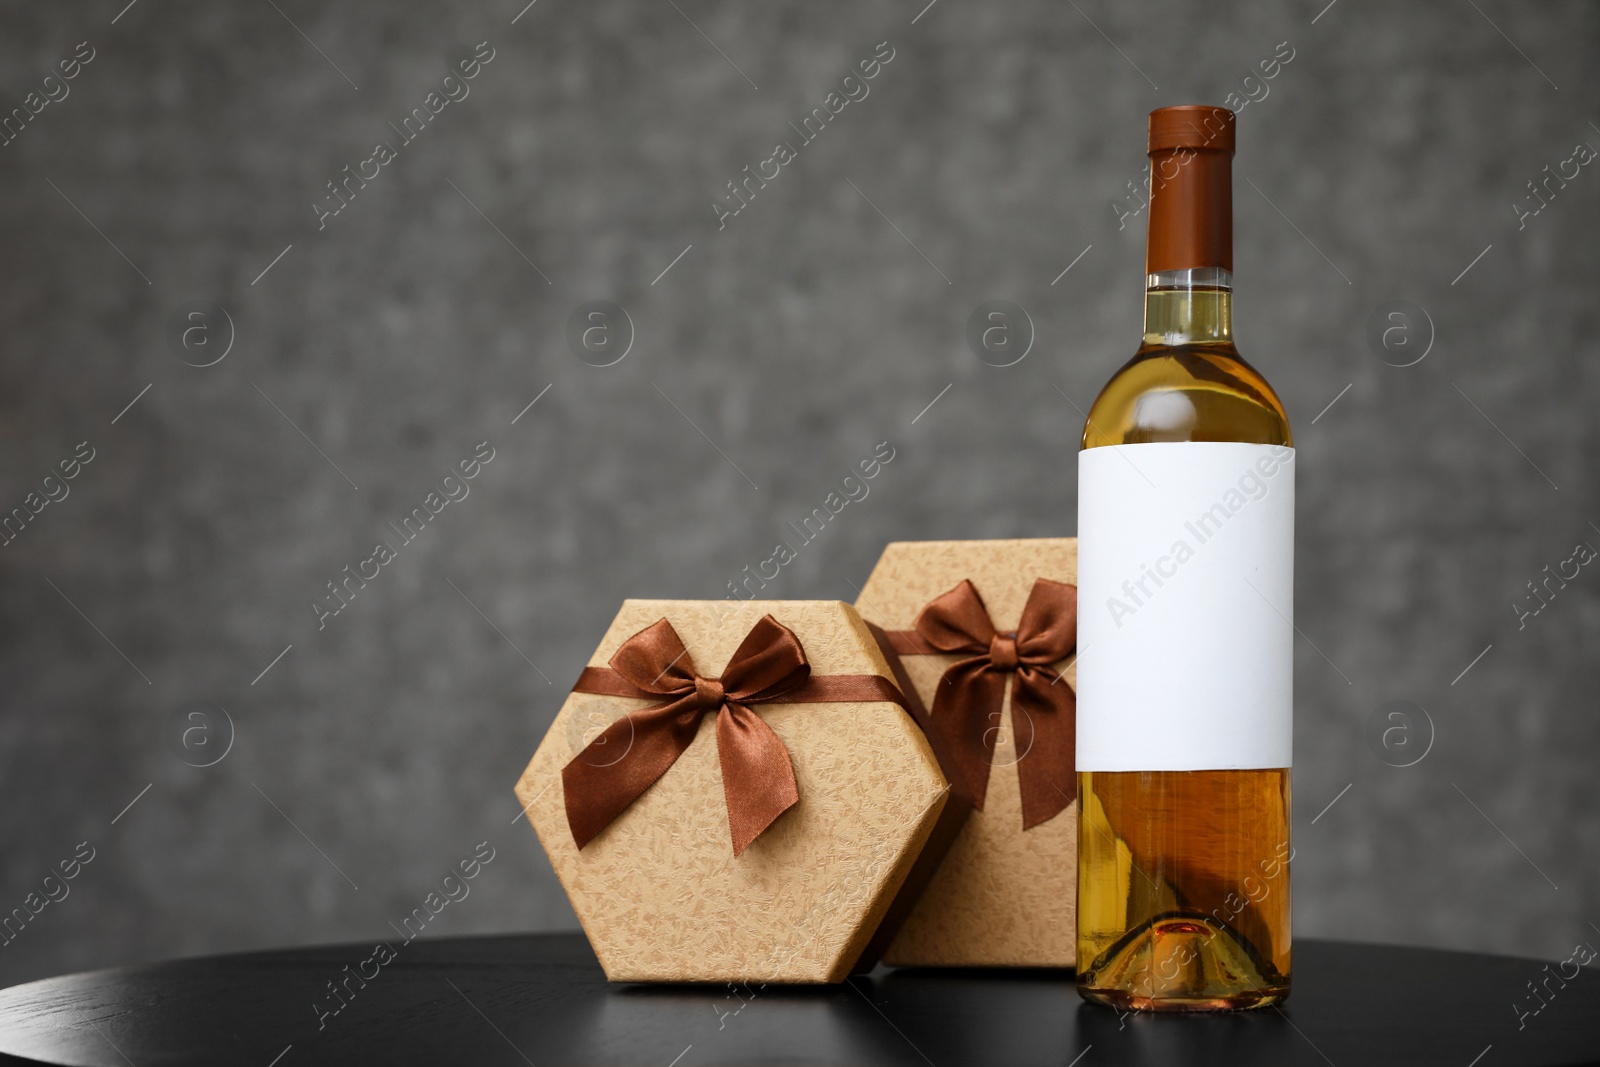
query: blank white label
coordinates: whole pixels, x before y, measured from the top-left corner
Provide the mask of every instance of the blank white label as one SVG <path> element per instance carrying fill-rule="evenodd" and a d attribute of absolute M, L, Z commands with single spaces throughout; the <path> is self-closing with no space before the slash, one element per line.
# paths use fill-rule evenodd
<path fill-rule="evenodd" d="M 1079 453 L 1079 657 L 1077 667 L 1077 767 L 1089 771 L 1244 769 L 1290 767 L 1292 750 L 1294 450 L 1284 446 L 1220 442 L 1135 444 L 1092 448 Z"/>

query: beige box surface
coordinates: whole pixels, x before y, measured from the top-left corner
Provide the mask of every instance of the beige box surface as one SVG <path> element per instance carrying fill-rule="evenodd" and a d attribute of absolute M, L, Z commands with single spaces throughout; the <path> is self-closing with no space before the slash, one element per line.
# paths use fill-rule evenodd
<path fill-rule="evenodd" d="M 903 708 L 889 701 L 760 704 L 752 706 L 788 749 L 800 799 L 737 857 L 733 852 L 713 713 L 703 715 L 692 743 L 650 787 L 580 851 L 566 819 L 562 769 L 615 720 L 660 701 L 574 692 L 569 695 L 515 789 L 610 981 L 741 982 L 839 982 L 861 955 L 944 807 L 949 790 L 921 730 Z M 871 675 L 894 679 L 872 636 L 851 606 L 839 602 L 626 600 L 589 662 L 602 668 L 626 640 L 665 617 L 673 625 L 700 676 L 718 677 L 753 626 L 769 614 L 798 637 L 814 676 Z"/>
<path fill-rule="evenodd" d="M 1074 803 L 1046 822 L 1023 831 L 1018 771 L 1019 755 L 1011 719 L 1011 687 L 1008 683 L 996 730 L 990 775 L 982 809 L 972 811 L 943 861 L 888 948 L 884 961 L 895 966 L 1074 966 L 1075 959 L 1077 807 Z M 979 592 L 997 631 L 1015 631 L 1037 578 L 1077 585 L 1077 541 L 1070 539 L 1045 539 L 893 543 L 886 548 L 855 604 L 864 620 L 887 631 L 910 631 L 924 606 L 967 579 Z M 961 655 L 905 655 L 900 664 L 929 712 L 943 673 Z M 1064 670 L 1063 683 L 1075 685 L 1075 657 L 1054 666 Z"/>

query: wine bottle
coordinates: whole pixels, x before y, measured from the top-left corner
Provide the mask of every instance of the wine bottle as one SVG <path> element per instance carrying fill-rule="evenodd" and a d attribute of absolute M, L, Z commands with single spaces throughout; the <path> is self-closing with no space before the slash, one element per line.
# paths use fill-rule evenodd
<path fill-rule="evenodd" d="M 1077 757 L 1080 811 L 1077 923 L 1078 989 L 1089 1001 L 1138 1010 L 1223 1010 L 1266 1006 L 1286 998 L 1290 984 L 1289 814 L 1292 719 L 1294 449 L 1284 408 L 1264 379 L 1234 349 L 1231 318 L 1233 113 L 1220 107 L 1182 106 L 1157 109 L 1149 117 L 1150 184 L 1144 338 L 1136 354 L 1107 383 L 1087 415 L 1079 457 L 1079 632 Z"/>

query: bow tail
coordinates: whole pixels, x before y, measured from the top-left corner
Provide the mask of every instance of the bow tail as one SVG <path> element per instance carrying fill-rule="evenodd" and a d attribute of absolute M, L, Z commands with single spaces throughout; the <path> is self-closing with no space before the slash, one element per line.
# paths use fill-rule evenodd
<path fill-rule="evenodd" d="M 693 693 L 674 701 L 635 712 L 614 721 L 562 769 L 567 820 L 576 844 L 581 850 L 638 798 L 677 760 L 695 737 L 699 716 L 693 713 Z"/>
<path fill-rule="evenodd" d="M 1048 669 L 1026 668 L 1015 674 L 1012 701 L 1012 715 L 1021 754 L 1017 764 L 1024 831 L 1054 818 L 1074 802 L 1077 795 L 1075 762 L 1076 698 L 1070 686 Z M 1031 737 L 1025 749 L 1022 735 L 1025 723 L 1031 726 Z"/>
<path fill-rule="evenodd" d="M 733 851 L 737 857 L 780 816 L 798 801 L 798 792 L 790 757 L 781 740 L 769 725 L 746 705 L 730 700 L 718 713 L 716 726 L 719 758 L 721 766 Z"/>
<path fill-rule="evenodd" d="M 929 740 L 949 779 L 952 793 L 981 811 L 985 797 L 996 740 L 1000 729 L 1006 678 L 1004 674 L 987 669 L 988 656 L 980 656 L 958 662 L 949 667 L 939 681 L 931 713 Z"/>

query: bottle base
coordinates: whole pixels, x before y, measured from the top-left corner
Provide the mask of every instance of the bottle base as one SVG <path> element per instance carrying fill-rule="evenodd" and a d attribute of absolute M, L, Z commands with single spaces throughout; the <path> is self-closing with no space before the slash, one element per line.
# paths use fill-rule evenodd
<path fill-rule="evenodd" d="M 1268 1007 L 1282 1002 L 1288 995 L 1288 988 L 1198 998 L 1180 997 L 1152 997 L 1140 995 L 1124 990 L 1096 989 L 1080 985 L 1078 991 L 1083 1000 L 1125 1011 L 1166 1012 L 1207 1012 L 1240 1011 Z"/>
<path fill-rule="evenodd" d="M 1131 932 L 1093 958 L 1080 949 L 1080 960 L 1086 960 L 1077 978 L 1077 990 L 1085 1000 L 1122 1010 L 1172 1012 L 1237 1011 L 1267 1007 L 1285 1001 L 1290 991 L 1290 978 L 1259 955 L 1251 945 L 1229 926 L 1206 916 L 1170 912 Z"/>

